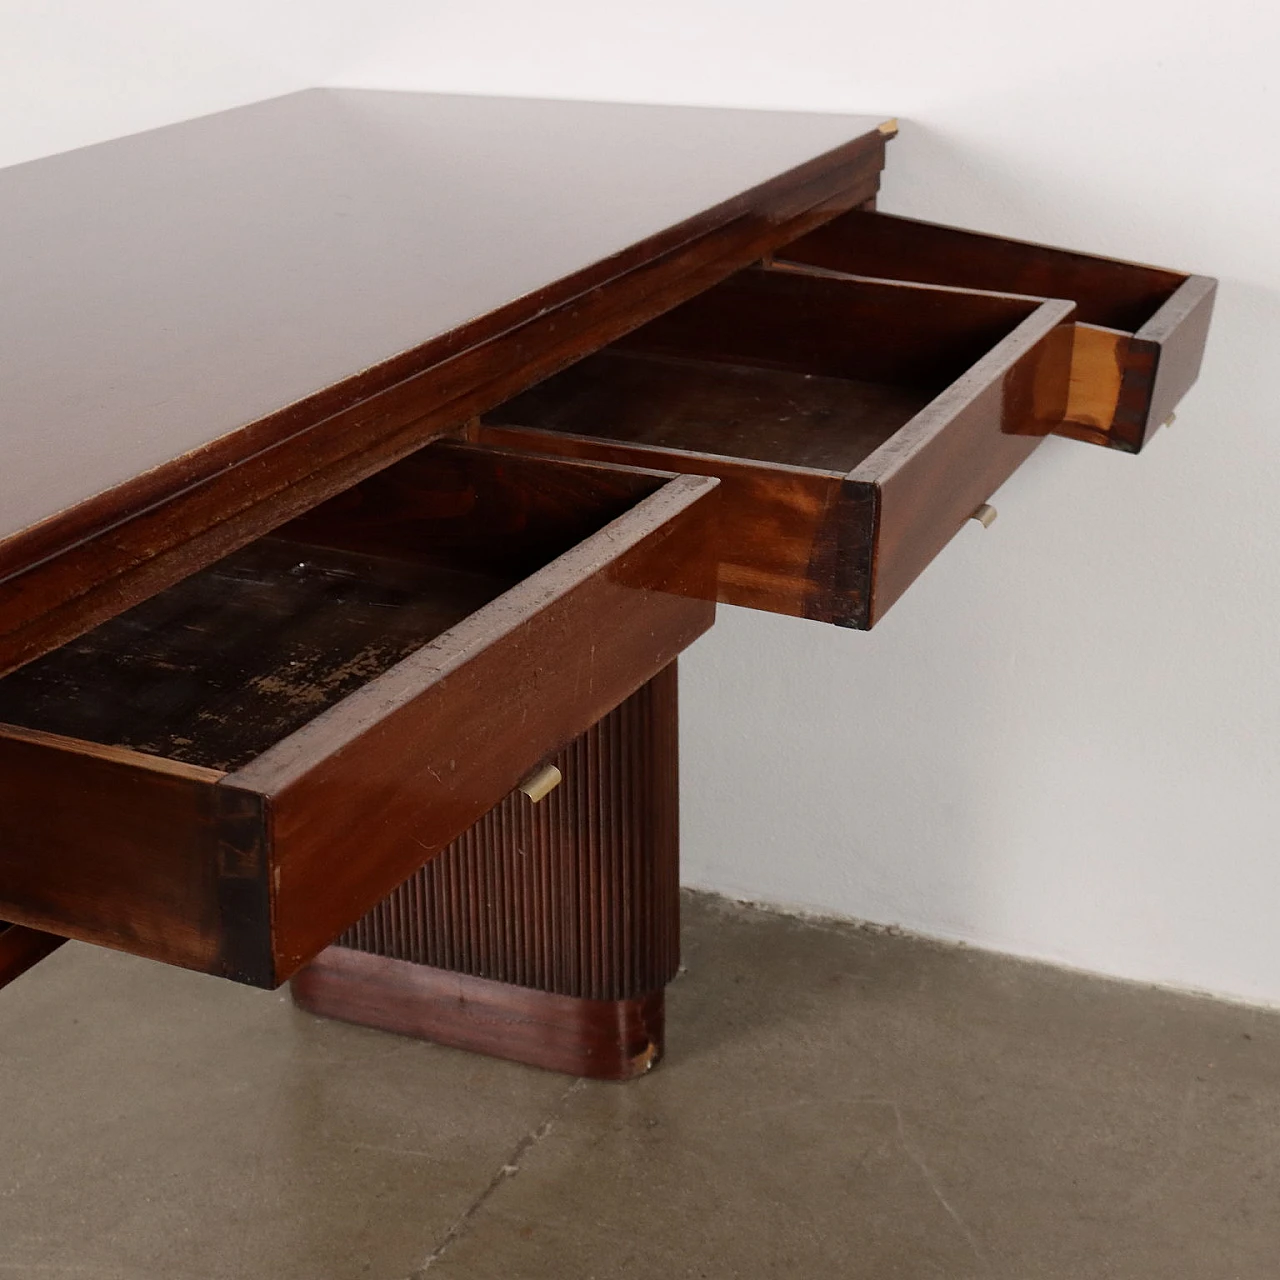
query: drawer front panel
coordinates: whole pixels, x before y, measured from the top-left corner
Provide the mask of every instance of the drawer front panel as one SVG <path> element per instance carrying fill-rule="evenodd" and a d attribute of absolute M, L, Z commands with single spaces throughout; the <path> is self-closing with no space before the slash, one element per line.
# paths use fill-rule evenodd
<path fill-rule="evenodd" d="M 777 259 L 867 277 L 893 279 L 1074 301 L 1077 307 L 1074 320 L 1081 331 L 1073 377 L 1073 397 L 1057 433 L 1137 453 L 1154 430 L 1165 422 L 1198 376 L 1214 299 L 1215 281 L 1202 277 L 857 209 L 779 249 Z"/>
<path fill-rule="evenodd" d="M 1135 388 L 1133 414 L 1148 432 L 1168 421 L 1179 403 L 1198 378 L 1206 345 L 1216 294 L 1216 281 L 1203 276 L 1192 276 L 1135 336 L 1136 342 L 1151 344 L 1158 353 L 1154 382 L 1146 396 L 1149 403 L 1145 419 L 1140 419 L 1143 388 Z M 1133 432 L 1129 441 L 1135 452 L 1146 437 Z"/>
<path fill-rule="evenodd" d="M 506 796 L 536 764 L 578 736 L 674 659 L 714 622 L 713 504 L 695 500 L 711 488 L 689 476 L 650 500 L 667 509 L 649 513 L 651 526 L 643 535 L 592 548 L 593 565 L 552 582 L 525 584 L 455 629 L 447 649 L 421 652 L 222 784 L 265 796 L 271 820 L 267 836 L 273 853 L 274 981 L 283 980 Z"/>

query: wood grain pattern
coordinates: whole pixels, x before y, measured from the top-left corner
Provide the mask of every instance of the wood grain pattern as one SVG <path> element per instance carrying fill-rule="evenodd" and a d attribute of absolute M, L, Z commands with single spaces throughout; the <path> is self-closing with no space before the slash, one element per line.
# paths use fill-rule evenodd
<path fill-rule="evenodd" d="M 221 972 L 221 925 L 217 900 L 218 850 L 214 791 L 221 774 L 117 749 L 105 751 L 73 739 L 0 726 L 0 918 L 206 971 Z"/>
<path fill-rule="evenodd" d="M 1075 301 L 1076 358 L 1068 409 L 1056 433 L 1131 452 L 1138 452 L 1153 431 L 1167 420 L 1198 375 L 1212 311 L 1216 282 L 1204 277 L 856 209 L 814 230 L 776 252 L 778 263 L 795 262 L 853 274 Z"/>
<path fill-rule="evenodd" d="M 9 308 L 21 330 L 0 351 L 17 427 L 34 442 L 15 451 L 41 474 L 11 468 L 0 491 L 9 524 L 0 530 L 0 672 L 7 671 L 187 576 L 401 457 L 875 191 L 885 143 L 869 118 L 559 104 L 340 91 L 300 95 L 36 163 L 0 176 L 0 221 L 17 253 L 12 269 L 34 308 Z M 55 190 L 90 193 L 109 178 L 117 194 L 105 224 L 82 229 L 76 213 L 32 255 L 29 246 Z M 521 200 L 490 198 L 499 172 L 504 195 L 522 173 Z M 103 206 L 87 194 L 69 208 L 98 218 Z M 60 462 L 82 436 L 77 469 Z M 107 447 L 110 469 L 88 455 Z"/>
<path fill-rule="evenodd" d="M 1105 444 L 1115 422 L 1119 409 L 1126 368 L 1130 366 L 1132 336 L 1119 331 L 1083 324 L 1072 325 L 1071 370 L 1063 423 L 1058 432 L 1093 443 Z"/>
<path fill-rule="evenodd" d="M 833 524 L 832 511 L 842 500 L 842 477 L 835 473 L 641 443 L 622 442 L 555 429 L 515 425 L 507 419 L 517 416 L 504 407 L 474 426 L 474 439 L 496 446 L 525 449 L 555 457 L 584 458 L 631 466 L 651 466 L 711 477 L 720 481 L 717 518 L 717 597 L 721 602 L 823 621 L 832 621 L 830 547 L 822 541 L 822 532 Z M 632 399 L 623 411 L 643 409 L 643 401 Z M 613 421 L 599 416 L 595 422 Z"/>
<path fill-rule="evenodd" d="M 661 1059 L 664 1042 L 665 990 L 626 1000 L 593 1000 L 564 996 L 342 948 L 330 948 L 293 980 L 294 999 L 299 1006 L 315 1014 L 580 1077 L 623 1081 L 645 1074 Z"/>
<path fill-rule="evenodd" d="M 672 980 L 679 964 L 679 799 L 677 670 L 673 662 L 551 759 L 564 781 L 539 804 L 514 791 L 346 932 L 338 945 L 464 974 L 585 999 L 622 1000 L 656 990 Z"/>
<path fill-rule="evenodd" d="M 51 655 L 33 683 L 21 671 L 0 685 L 6 712 L 30 723 L 0 731 L 0 917 L 262 985 L 275 986 L 507 793 L 531 765 L 576 736 L 665 665 L 713 621 L 712 481 L 497 454 L 463 444 L 444 444 L 299 524 L 281 562 L 286 568 L 304 533 L 317 539 L 308 552 L 388 556 L 400 546 L 399 563 L 375 572 L 361 562 L 358 587 L 343 594 L 254 590 L 247 647 L 263 608 L 285 612 L 277 631 L 299 644 L 262 645 L 252 703 L 277 709 L 300 652 L 307 672 L 338 676 L 365 656 L 368 628 L 343 618 L 343 599 L 361 611 L 395 604 L 412 618 L 407 643 L 440 626 L 448 628 L 380 674 L 357 670 L 358 689 L 324 676 L 337 701 L 320 696 L 303 727 L 275 716 L 282 737 L 230 773 L 47 732 L 45 717 L 70 716 L 72 727 L 120 728 L 135 689 L 157 698 L 161 714 L 142 731 L 173 735 L 168 712 L 197 686 L 184 721 L 182 753 L 198 760 L 253 746 L 267 723 L 226 724 L 236 705 L 235 654 L 215 609 L 171 609 L 164 598 L 143 607 L 159 636 L 114 626 L 93 642 L 87 669 L 74 652 Z M 76 685 L 102 676 L 104 656 L 120 670 L 151 662 L 140 685 L 101 715 L 104 691 Z M 481 592 L 488 601 L 458 621 L 458 610 L 475 605 L 472 582 L 461 597 L 442 569 L 474 575 L 478 567 L 517 583 Z M 468 536 L 500 506 L 505 514 L 486 541 Z M 420 618 L 414 594 L 443 592 Z M 377 595 L 389 583 L 408 597 L 397 602 Z M 504 570 L 498 553 L 505 538 L 511 558 Z M 185 583 L 175 594 L 189 604 L 193 589 Z"/>

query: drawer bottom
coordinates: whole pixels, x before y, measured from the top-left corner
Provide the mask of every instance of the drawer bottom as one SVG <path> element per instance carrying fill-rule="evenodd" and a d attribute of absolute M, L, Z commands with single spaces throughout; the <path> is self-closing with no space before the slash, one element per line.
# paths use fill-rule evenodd
<path fill-rule="evenodd" d="M 0 681 L 0 722 L 130 749 L 205 768 L 231 771 L 244 765 L 507 590 L 518 579 L 266 537 Z"/>

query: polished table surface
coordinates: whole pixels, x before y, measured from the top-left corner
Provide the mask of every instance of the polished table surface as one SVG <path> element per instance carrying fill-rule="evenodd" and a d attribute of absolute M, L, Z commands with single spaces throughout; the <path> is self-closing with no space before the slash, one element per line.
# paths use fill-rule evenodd
<path fill-rule="evenodd" d="M 248 477 L 178 529 L 149 527 L 103 559 L 73 555 L 58 576 L 46 563 L 122 524 L 386 388 L 747 215 L 768 216 L 776 192 L 837 170 L 878 140 L 870 117 L 487 98 L 376 91 L 309 90 L 0 171 L 0 592 L 0 671 L 83 628 L 70 614 L 43 637 L 3 640 L 45 612 L 66 608 L 87 580 L 112 577 L 223 518 L 259 480 Z M 174 568 L 82 610 L 86 621 L 101 618 L 182 575 Z M 188 569 L 253 534 L 242 530 L 197 555 Z M 402 424 L 359 424 L 361 447 Z M 36 580 L 12 581 L 39 565 Z"/>

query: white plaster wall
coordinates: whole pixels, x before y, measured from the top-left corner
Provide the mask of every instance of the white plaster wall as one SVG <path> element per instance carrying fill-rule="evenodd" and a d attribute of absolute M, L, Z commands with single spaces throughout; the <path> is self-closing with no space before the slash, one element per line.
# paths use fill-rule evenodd
<path fill-rule="evenodd" d="M 578 0 L 471 0 L 466 6 L 390 0 L 0 3 L 0 162 L 9 162 L 314 83 L 891 113 L 903 116 L 881 202 L 888 209 L 1215 274 L 1224 281 L 1205 373 L 1172 428 L 1138 459 L 1051 439 L 995 499 L 1002 517 L 989 532 L 969 526 L 871 635 L 729 609 L 684 661 L 685 879 L 734 894 L 883 922 L 1102 971 L 1280 1004 L 1280 714 L 1277 406 L 1280 402 L 1280 94 L 1275 56 L 1280 26 L 1271 6 L 1240 0 L 1083 0 L 1064 9 L 1010 0 L 903 0 L 874 9 L 826 0 L 652 0 L 627 6 Z"/>

